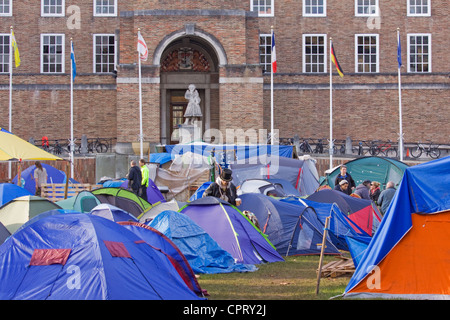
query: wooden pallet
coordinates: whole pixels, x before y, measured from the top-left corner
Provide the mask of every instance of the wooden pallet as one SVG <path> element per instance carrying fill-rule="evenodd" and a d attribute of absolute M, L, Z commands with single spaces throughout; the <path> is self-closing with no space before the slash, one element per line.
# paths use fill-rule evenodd
<path fill-rule="evenodd" d="M 100 186 L 89 184 L 69 184 L 67 187 L 67 194 L 66 191 L 66 183 L 54 183 L 52 184 L 43 184 L 41 188 L 41 197 L 47 198 L 49 200 L 54 202 L 75 196 L 82 191 L 86 190 L 91 191 L 100 187 Z"/>
<path fill-rule="evenodd" d="M 339 260 L 329 262 L 329 263 L 322 267 L 321 276 L 322 277 L 329 277 L 333 278 L 341 276 L 352 276 L 355 271 L 355 267 L 352 259 L 350 258 L 343 257 L 339 257 L 338 256 Z"/>

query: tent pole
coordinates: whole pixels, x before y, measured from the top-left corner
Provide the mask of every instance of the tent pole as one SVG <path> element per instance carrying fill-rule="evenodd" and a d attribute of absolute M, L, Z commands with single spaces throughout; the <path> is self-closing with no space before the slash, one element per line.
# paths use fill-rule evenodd
<path fill-rule="evenodd" d="M 323 257 L 326 245 L 326 241 L 327 233 L 330 217 L 329 215 L 326 219 L 324 228 L 322 244 L 320 257 L 317 277 L 316 295 L 320 294 L 319 293 L 319 290 L 321 274 L 323 259 Z"/>

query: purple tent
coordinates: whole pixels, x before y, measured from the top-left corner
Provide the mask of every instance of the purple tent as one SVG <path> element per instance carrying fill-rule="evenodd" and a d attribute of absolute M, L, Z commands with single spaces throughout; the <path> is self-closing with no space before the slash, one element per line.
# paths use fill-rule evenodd
<path fill-rule="evenodd" d="M 268 262 L 284 261 L 265 235 L 251 223 L 243 213 L 236 207 L 222 200 L 208 196 L 186 204 L 180 211 L 188 216 L 209 234 L 220 246 L 234 257 L 237 263 L 252 264 L 258 264 Z"/>
<path fill-rule="evenodd" d="M 147 200 L 150 204 L 154 205 L 160 202 L 166 202 L 165 198 L 164 197 L 154 182 L 150 179 L 149 180 L 149 185 L 147 188 Z M 119 186 L 122 188 L 130 190 L 128 187 L 128 180 L 126 180 Z"/>

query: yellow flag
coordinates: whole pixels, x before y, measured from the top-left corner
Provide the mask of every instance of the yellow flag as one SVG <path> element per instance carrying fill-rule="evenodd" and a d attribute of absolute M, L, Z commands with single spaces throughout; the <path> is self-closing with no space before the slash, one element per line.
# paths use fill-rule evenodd
<path fill-rule="evenodd" d="M 20 64 L 20 57 L 18 48 L 14 34 L 13 30 L 12 32 L 11 30 L 11 44 L 13 48 L 14 52 L 14 57 L 16 69 Z"/>

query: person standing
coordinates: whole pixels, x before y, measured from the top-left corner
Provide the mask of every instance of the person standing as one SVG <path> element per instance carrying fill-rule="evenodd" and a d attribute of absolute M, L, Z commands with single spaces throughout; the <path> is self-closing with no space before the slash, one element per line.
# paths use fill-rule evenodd
<path fill-rule="evenodd" d="M 345 180 L 347 181 L 349 185 L 345 193 L 349 195 L 352 193 L 356 186 L 356 185 L 353 178 L 352 177 L 347 171 L 347 167 L 344 165 L 343 164 L 340 168 L 340 174 L 338 174 L 335 180 L 335 186 L 339 185 L 340 181 Z"/>
<path fill-rule="evenodd" d="M 142 182 L 142 176 L 141 171 L 137 164 L 135 160 L 132 160 L 130 164 L 131 166 L 128 175 L 128 186 L 133 192 L 134 193 L 139 196 Z"/>
<path fill-rule="evenodd" d="M 378 203 L 378 199 L 381 192 L 380 187 L 380 183 L 376 181 L 374 181 L 371 183 L 370 190 L 370 199 L 376 203 Z"/>
<path fill-rule="evenodd" d="M 35 163 L 35 167 L 36 167 L 33 174 L 33 177 L 35 181 L 36 186 L 36 190 L 35 195 L 37 196 L 41 196 L 41 189 L 43 184 L 47 183 L 47 172 L 40 162 L 41 161 L 36 161 Z"/>
<path fill-rule="evenodd" d="M 360 198 L 368 200 L 371 200 L 369 192 L 370 184 L 371 186 L 371 181 L 369 180 L 365 180 L 364 182 L 356 187 L 354 193 L 361 197 Z"/>
<path fill-rule="evenodd" d="M 381 192 L 377 203 L 380 208 L 381 213 L 383 216 L 386 212 L 396 192 L 395 186 L 394 182 L 390 181 L 386 184 L 386 189 Z"/>
<path fill-rule="evenodd" d="M 349 182 L 348 184 L 347 180 L 341 180 L 338 185 L 335 186 L 334 190 L 336 190 L 345 193 L 343 194 L 348 194 L 347 191 L 349 187 Z"/>
<path fill-rule="evenodd" d="M 139 165 L 141 169 L 142 180 L 141 183 L 141 192 L 140 190 L 141 195 L 140 195 L 144 200 L 148 201 L 147 193 L 147 189 L 149 184 L 149 170 L 144 159 L 140 159 L 139 161 Z"/>

